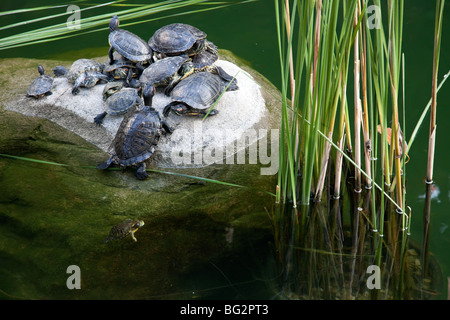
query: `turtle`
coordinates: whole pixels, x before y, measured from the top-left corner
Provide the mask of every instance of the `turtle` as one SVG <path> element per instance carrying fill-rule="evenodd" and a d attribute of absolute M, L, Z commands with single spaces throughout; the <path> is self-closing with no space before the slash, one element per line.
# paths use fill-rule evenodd
<path fill-rule="evenodd" d="M 126 113 L 118 129 L 114 139 L 110 147 L 110 157 L 106 162 L 98 164 L 97 169 L 104 170 L 114 163 L 123 168 L 130 166 L 138 167 L 134 174 L 138 179 L 143 180 L 147 178 L 146 167 L 145 161 L 151 157 L 160 138 L 163 133 L 172 133 L 173 131 L 166 122 L 161 120 L 158 111 L 151 106 L 152 99 L 155 91 L 154 87 L 150 85 L 145 87 L 144 92 L 144 98 L 145 104 L 140 103 Z"/>
<path fill-rule="evenodd" d="M 125 87 L 125 83 L 122 81 L 112 81 L 105 84 L 102 95 L 103 97 L 103 101 L 106 101 L 110 96 L 119 91 L 123 88 Z"/>
<path fill-rule="evenodd" d="M 179 56 L 167 57 L 155 62 L 145 69 L 139 79 L 142 84 L 147 84 L 149 83 L 155 86 L 165 86 L 165 94 L 168 96 L 173 87 L 181 80 L 193 73 L 194 70 L 192 60 L 186 55 Z"/>
<path fill-rule="evenodd" d="M 134 234 L 137 230 L 145 224 L 143 220 L 139 220 L 127 219 L 121 223 L 112 227 L 109 233 L 109 236 L 104 239 L 105 243 L 106 243 L 112 240 L 120 239 L 124 238 L 130 234 L 131 234 L 132 239 L 136 242 L 137 240 Z"/>
<path fill-rule="evenodd" d="M 63 76 L 67 78 L 69 82 L 74 84 L 72 90 L 72 94 L 76 95 L 79 91 L 79 87 L 84 86 L 82 87 L 90 88 L 96 85 L 99 80 L 109 81 L 109 77 L 103 73 L 104 65 L 95 61 L 90 59 L 86 59 L 82 58 L 75 61 L 68 70 L 62 66 L 58 66 L 53 69 L 54 75 L 58 77 Z"/>
<path fill-rule="evenodd" d="M 33 97 L 37 99 L 41 98 L 41 97 L 50 95 L 52 94 L 51 89 L 52 89 L 54 80 L 51 76 L 45 74 L 44 67 L 43 69 L 42 65 L 38 65 L 38 71 L 40 75 L 40 76 L 34 79 L 31 84 L 27 92 L 27 97 Z"/>
<path fill-rule="evenodd" d="M 197 54 L 192 57 L 192 61 L 194 66 L 194 72 L 199 72 L 206 71 L 215 74 L 219 75 L 223 80 L 228 81 L 233 81 L 237 86 L 237 80 L 230 75 L 222 68 L 216 65 L 215 63 L 219 58 L 217 54 L 212 53 L 208 51 L 204 51 Z"/>
<path fill-rule="evenodd" d="M 124 59 L 119 59 L 121 60 L 116 60 L 112 63 L 114 64 L 109 64 L 105 65 L 104 72 L 110 76 L 111 78 L 116 80 L 121 79 L 127 79 L 131 71 L 132 76 L 136 75 L 136 65 L 134 62 Z"/>
<path fill-rule="evenodd" d="M 172 102 L 164 107 L 163 114 L 166 118 L 171 111 L 178 115 L 189 115 L 194 116 L 198 115 L 202 116 L 207 114 L 210 108 L 218 99 L 225 89 L 228 91 L 235 90 L 233 83 L 226 82 L 217 75 L 207 72 L 198 72 L 180 81 L 171 93 Z M 216 110 L 211 110 L 209 115 L 214 115 L 219 112 Z"/>
<path fill-rule="evenodd" d="M 155 32 L 149 40 L 148 43 L 152 50 L 161 56 L 172 56 L 186 54 L 190 56 L 203 51 L 206 50 L 212 53 L 217 53 L 217 47 L 211 42 L 206 39 L 207 34 L 204 32 L 190 25 L 182 23 L 173 23 L 162 27 Z"/>
<path fill-rule="evenodd" d="M 104 101 L 103 104 L 104 112 L 100 113 L 94 118 L 94 122 L 98 125 L 102 124 L 103 120 L 107 114 L 114 115 L 120 115 L 124 114 L 131 108 L 141 101 L 139 94 L 140 92 L 140 88 L 138 89 L 126 87 L 120 88 L 120 85 L 116 86 L 108 84 L 109 90 L 103 92 L 103 97 Z M 115 89 L 117 91 L 111 94 Z"/>
<path fill-rule="evenodd" d="M 109 26 L 110 31 L 109 38 L 110 49 L 109 50 L 109 64 L 114 65 L 114 59 L 113 54 L 114 50 L 121 54 L 124 58 L 137 63 L 137 67 L 140 68 L 143 64 L 150 63 L 153 55 L 153 52 L 148 43 L 135 34 L 126 30 L 120 29 L 118 28 L 119 24 L 119 19 L 117 15 L 114 15 L 111 20 Z"/>

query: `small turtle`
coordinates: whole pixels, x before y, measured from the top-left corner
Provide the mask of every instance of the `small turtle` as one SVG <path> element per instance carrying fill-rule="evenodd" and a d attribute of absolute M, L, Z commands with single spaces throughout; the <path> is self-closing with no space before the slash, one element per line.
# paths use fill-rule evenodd
<path fill-rule="evenodd" d="M 127 79 L 128 76 L 129 78 L 130 71 L 132 76 L 136 76 L 136 65 L 135 63 L 125 59 L 121 59 L 119 60 L 115 60 L 113 64 L 109 64 L 105 66 L 104 71 L 106 74 L 110 75 L 113 79 L 117 80 L 122 79 Z"/>
<path fill-rule="evenodd" d="M 112 240 L 121 239 L 131 234 L 132 239 L 136 242 L 137 240 L 134 234 L 138 229 L 144 225 L 144 221 L 142 220 L 136 220 L 128 219 L 123 222 L 117 225 L 112 227 L 109 233 L 109 236 L 104 239 L 105 243 L 106 243 Z"/>
<path fill-rule="evenodd" d="M 103 104 L 104 112 L 99 114 L 94 118 L 94 122 L 98 125 L 102 124 L 103 120 L 107 114 L 114 115 L 119 115 L 124 114 L 131 108 L 141 101 L 141 99 L 139 95 L 140 89 L 130 88 L 127 87 L 121 88 L 112 85 L 110 89 L 105 93 L 105 90 L 103 97 L 104 101 Z M 118 90 L 114 93 L 112 93 L 108 98 L 108 96 L 113 90 Z"/>
<path fill-rule="evenodd" d="M 154 87 L 150 85 L 145 87 L 144 94 L 145 105 L 140 104 L 126 113 L 120 125 L 110 148 L 110 158 L 104 163 L 99 164 L 97 168 L 101 170 L 107 169 L 113 163 L 118 165 L 123 168 L 130 166 L 137 166 L 135 173 L 136 178 L 143 180 L 147 177 L 145 161 L 151 157 L 160 138 L 161 134 L 165 132 L 172 133 L 173 130 L 161 119 L 158 112 L 151 105 L 152 100 L 154 93 Z"/>
<path fill-rule="evenodd" d="M 211 42 L 206 39 L 207 34 L 204 32 L 190 25 L 181 23 L 175 23 L 164 26 L 157 30 L 149 40 L 149 45 L 152 50 L 164 56 L 172 56 L 184 54 L 191 55 L 202 52 L 202 51 L 206 50 L 212 53 L 217 53 L 217 47 Z"/>
<path fill-rule="evenodd" d="M 114 64 L 114 60 L 113 53 L 115 49 L 118 52 L 125 58 L 133 62 L 139 63 L 140 65 L 151 61 L 153 53 L 147 42 L 146 42 L 138 36 L 126 30 L 120 29 L 118 28 L 119 24 L 119 20 L 117 15 L 114 15 L 111 20 L 109 26 L 110 30 L 109 39 L 110 48 L 109 53 L 110 65 Z"/>
<path fill-rule="evenodd" d="M 142 75 L 139 79 L 142 84 L 150 84 L 156 86 L 165 86 L 165 94 L 169 95 L 174 86 L 183 79 L 193 73 L 194 70 L 192 61 L 188 56 L 184 55 L 182 56 L 166 57 L 166 58 L 156 61 L 143 71 Z"/>
<path fill-rule="evenodd" d="M 122 89 L 125 85 L 123 81 L 112 81 L 105 84 L 103 91 L 103 101 L 105 101 L 111 96 Z"/>
<path fill-rule="evenodd" d="M 93 60 L 89 59 L 77 59 L 68 70 L 62 66 L 56 66 L 53 70 L 55 76 L 65 76 L 69 82 L 74 84 L 72 90 L 72 94 L 76 95 L 79 91 L 79 87 L 83 87 L 90 88 L 96 85 L 99 80 L 103 80 L 108 81 L 109 77 L 103 73 L 104 65 Z"/>
<path fill-rule="evenodd" d="M 27 92 L 27 97 L 33 97 L 37 99 L 47 95 L 51 95 L 52 93 L 50 90 L 52 89 L 54 80 L 51 76 L 43 74 L 45 73 L 44 68 L 40 65 L 38 65 L 38 71 L 40 75 L 40 76 L 33 80 Z"/>
<path fill-rule="evenodd" d="M 166 118 L 171 111 L 178 115 L 206 115 L 211 107 L 217 100 L 225 89 L 229 91 L 236 89 L 231 82 L 227 89 L 227 86 L 230 83 L 225 81 L 218 76 L 208 72 L 198 72 L 180 81 L 176 87 L 172 90 L 171 97 L 173 101 L 164 108 L 163 114 Z M 210 115 L 214 115 L 219 112 L 216 110 L 211 110 Z"/>
<path fill-rule="evenodd" d="M 194 66 L 194 72 L 206 71 L 220 76 L 223 80 L 228 81 L 234 81 L 237 86 L 237 80 L 230 75 L 222 68 L 216 65 L 215 62 L 219 59 L 218 55 L 207 51 L 204 51 L 198 54 L 197 54 L 192 57 L 192 61 Z"/>

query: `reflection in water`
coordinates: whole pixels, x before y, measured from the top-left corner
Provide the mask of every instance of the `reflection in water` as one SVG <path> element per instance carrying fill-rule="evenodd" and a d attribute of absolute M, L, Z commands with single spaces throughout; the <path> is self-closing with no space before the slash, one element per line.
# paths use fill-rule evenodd
<path fill-rule="evenodd" d="M 409 237 L 408 229 L 404 227 L 404 215 L 399 215 L 392 206 L 386 205 L 383 222 L 375 232 L 372 217 L 380 218 L 379 201 L 372 207 L 371 193 L 353 194 L 349 201 L 333 200 L 328 203 L 328 207 L 320 203 L 298 209 L 281 205 L 273 209 L 271 215 L 275 232 L 279 261 L 279 268 L 284 273 L 283 280 L 280 284 L 279 298 L 286 299 L 397 299 L 435 299 L 442 293 L 442 275 L 439 265 L 428 249 L 429 231 L 429 206 L 431 202 L 433 188 L 427 185 L 426 208 L 424 215 L 424 244 L 416 244 Z M 375 214 L 371 211 L 376 208 Z"/>
<path fill-rule="evenodd" d="M 426 199 L 429 195 L 430 199 L 430 200 L 434 200 L 438 203 L 440 203 L 441 202 L 439 198 L 440 193 L 440 189 L 438 185 L 434 184 L 430 184 L 430 189 L 429 194 L 428 196 L 428 191 L 418 197 L 420 199 Z"/>

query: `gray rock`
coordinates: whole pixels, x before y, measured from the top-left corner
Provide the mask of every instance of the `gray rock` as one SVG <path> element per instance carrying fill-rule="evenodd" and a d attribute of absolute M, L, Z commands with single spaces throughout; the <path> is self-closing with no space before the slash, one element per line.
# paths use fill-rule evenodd
<path fill-rule="evenodd" d="M 266 89 L 262 89 L 260 85 L 261 80 L 254 77 L 259 75 L 243 65 L 237 66 L 237 60 L 229 54 L 221 52 L 221 58 L 217 63 L 229 74 L 236 77 L 239 87 L 237 91 L 225 92 L 214 108 L 220 112 L 203 120 L 199 117 L 178 116 L 172 113 L 165 119 L 175 130 L 172 135 L 163 136 L 151 161 L 160 167 L 195 168 L 207 166 L 213 163 L 221 164 L 254 163 L 261 154 L 257 154 L 258 140 L 266 144 L 258 151 L 270 153 L 270 137 L 273 141 L 272 149 L 278 148 L 276 131 L 270 136 L 270 130 L 278 128 L 278 112 L 269 112 L 274 108 L 278 108 L 279 104 Z M 38 100 L 27 98 L 23 95 L 5 104 L 4 109 L 19 112 L 26 115 L 46 118 L 75 133 L 101 149 L 107 151 L 117 131 L 123 116 L 107 116 L 100 127 L 92 122 L 96 115 L 103 112 L 102 97 L 103 84 L 99 84 L 92 88 L 81 88 L 79 94 L 74 96 L 71 92 L 72 85 L 64 78 L 55 78 L 52 95 Z M 163 109 L 171 100 L 160 89 L 153 99 L 153 106 L 159 110 L 161 114 Z M 273 151 L 270 163 L 279 160 Z M 276 91 L 272 86 L 269 90 Z"/>

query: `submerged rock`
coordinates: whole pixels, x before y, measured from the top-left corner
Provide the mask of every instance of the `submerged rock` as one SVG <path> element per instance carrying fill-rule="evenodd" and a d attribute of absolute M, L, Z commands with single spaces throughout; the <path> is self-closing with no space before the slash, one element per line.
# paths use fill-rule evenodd
<path fill-rule="evenodd" d="M 71 85 L 63 78 L 55 78 L 54 94 L 39 100 L 25 98 L 28 86 L 36 76 L 36 66 L 41 63 L 47 71 L 58 65 L 70 66 L 71 62 L 33 60 L 29 59 L 0 59 L 0 74 L 4 73 L 0 95 L 0 153 L 49 162 L 41 163 L 0 156 L 0 268 L 1 298 L 53 298 L 110 299 L 192 298 L 187 292 L 194 292 L 189 275 L 198 270 L 211 270 L 211 260 L 226 272 L 226 264 L 234 259 L 232 265 L 242 271 L 255 252 L 253 245 L 257 242 L 266 244 L 265 238 L 270 232 L 270 222 L 265 210 L 273 203 L 273 198 L 265 193 L 274 189 L 274 176 L 262 176 L 260 168 L 269 165 L 262 162 L 237 165 L 226 162 L 205 167 L 163 169 L 166 173 L 150 173 L 146 181 L 137 180 L 131 170 L 102 172 L 94 167 L 109 157 L 105 152 L 114 136 L 122 117 L 108 116 L 101 127 L 94 124 L 93 119 L 101 110 L 103 84 L 90 89 L 82 88 L 77 96 L 71 95 Z M 246 128 L 267 129 L 276 128 L 279 102 L 276 89 L 262 77 L 227 55 L 228 61 L 222 61 L 225 67 L 242 69 L 237 76 L 241 90 L 254 78 L 255 82 L 248 84 L 255 88 L 252 100 L 265 103 L 256 110 L 253 104 L 235 106 L 237 95 L 226 93 L 218 106 L 221 113 L 204 121 L 172 116 L 168 119 L 178 129 L 180 141 L 192 132 L 207 143 L 206 135 L 201 136 L 206 129 L 227 128 L 225 117 L 235 118 L 235 126 L 230 128 L 235 136 Z M 134 242 L 131 238 L 105 245 L 104 241 L 111 227 L 127 219 L 142 219 L 146 226 L 139 231 L 139 242 Z M 68 290 L 66 284 L 68 275 L 66 271 L 69 265 L 79 265 L 82 275 L 81 290 Z M 164 157 L 172 142 L 163 137 L 154 160 L 156 165 L 171 166 Z M 188 177 L 195 176 L 251 187 L 245 188 L 211 183 Z M 222 273 L 201 272 L 205 283 L 222 279 Z M 195 139 L 196 147 L 204 149 L 204 144 Z M 199 123 L 203 126 L 200 135 L 198 129 Z"/>

